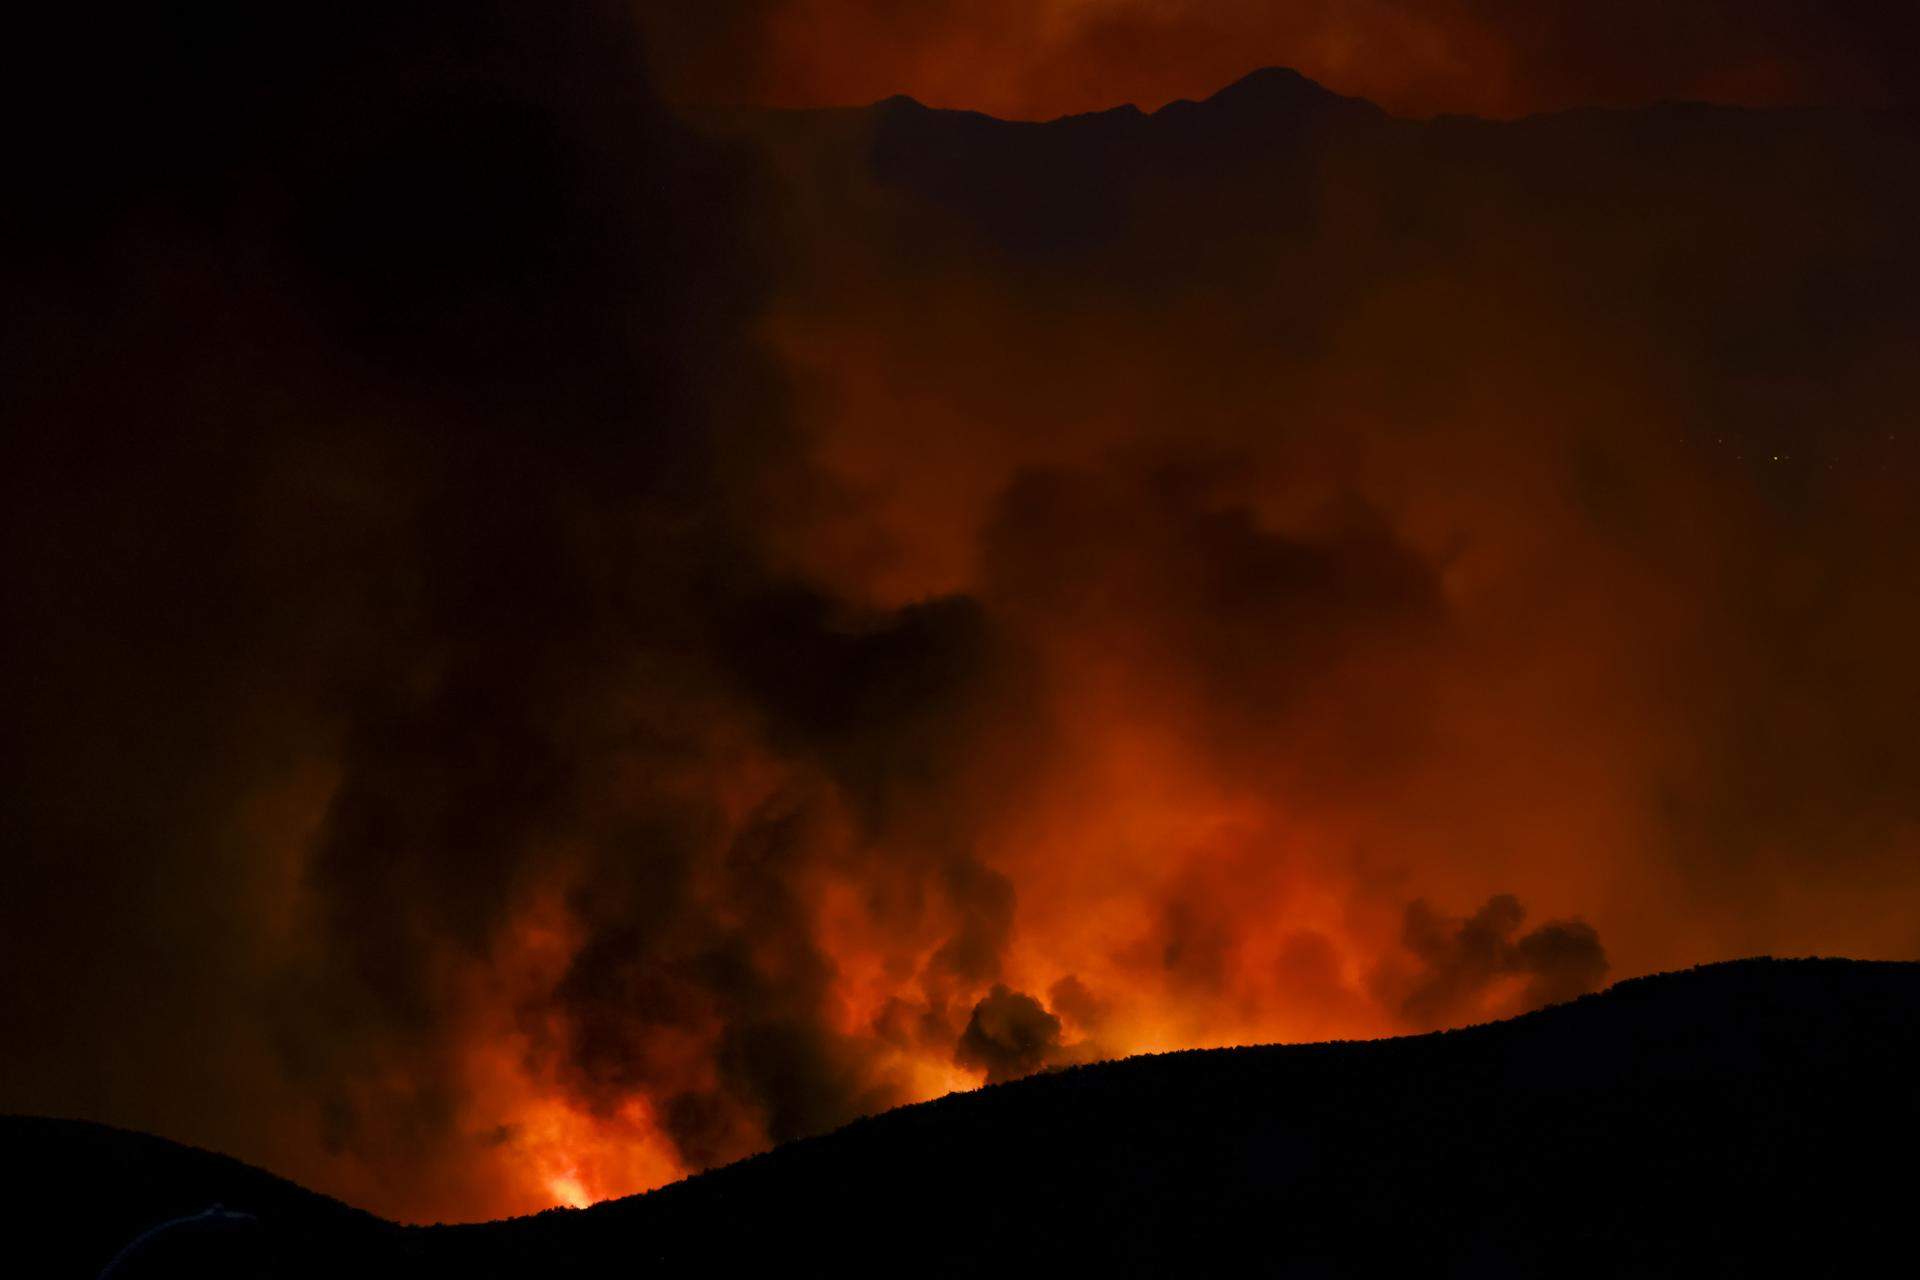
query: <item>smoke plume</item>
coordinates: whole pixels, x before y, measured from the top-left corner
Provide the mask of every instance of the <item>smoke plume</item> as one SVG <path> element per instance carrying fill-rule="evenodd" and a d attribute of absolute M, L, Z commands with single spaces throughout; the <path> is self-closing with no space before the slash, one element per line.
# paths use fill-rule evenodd
<path fill-rule="evenodd" d="M 0 1107 L 95 1117 L 222 1149 L 404 1219 L 476 1218 L 639 1190 L 890 1106 L 1099 1056 L 1249 1041 L 1396 1034 L 1518 1012 L 1627 974 L 1762 950 L 1913 955 L 1920 764 L 1911 478 L 1920 156 L 1903 115 L 1668 108 L 1517 121 L 1407 120 L 1279 72 L 1197 104 L 1025 127 L 893 101 L 862 113 L 670 112 L 649 86 L 680 38 L 751 68 L 706 97 L 828 95 L 784 68 L 804 5 L 752 5 L 738 33 L 687 8 L 416 1 L 21 16 L 8 88 L 17 196 L 0 215 L 3 578 L 0 959 Z M 1490 109 L 1637 98 L 1609 47 L 1535 85 L 1505 82 Z M 1070 53 L 1205 27 L 1197 6 L 1125 7 L 1069 32 Z M 1869 47 L 1839 19 L 1795 18 L 1819 35 L 1780 96 L 1819 96 Z M 1649 93 L 1760 57 L 1717 18 Z M 1589 27 L 1569 16 L 1536 28 L 1563 60 Z M 915 27 L 936 48 L 959 10 L 931 5 Z M 1801 29 L 1766 5 L 1754 41 Z"/>

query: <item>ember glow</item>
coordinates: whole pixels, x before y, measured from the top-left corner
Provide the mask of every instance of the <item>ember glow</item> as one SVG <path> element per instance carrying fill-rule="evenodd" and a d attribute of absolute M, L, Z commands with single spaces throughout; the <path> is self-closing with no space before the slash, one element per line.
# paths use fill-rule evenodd
<path fill-rule="evenodd" d="M 61 73 L 14 86 L 65 106 L 65 134 L 34 141 L 6 234 L 8 295 L 4 682 L 9 891 L 0 902 L 0 1107 L 100 1118 L 226 1151 L 403 1220 L 474 1219 L 624 1195 L 894 1106 L 1096 1058 L 1215 1045 L 1401 1034 L 1507 1016 L 1636 974 L 1757 952 L 1920 955 L 1920 610 L 1913 520 L 1920 142 L 1873 73 L 1889 40 L 1775 5 L 1747 24 L 1702 22 L 1652 64 L 1576 40 L 1584 18 L 1510 22 L 1512 6 L 1279 6 L 1122 3 L 906 7 L 795 0 L 696 21 L 691 6 L 347 4 L 298 24 L 43 32 L 99 78 L 82 102 Z M 857 113 L 706 108 L 869 101 L 899 90 L 1020 115 L 1220 93 L 1201 104 L 1020 127 L 895 100 Z M 1403 118 L 1468 107 L 1501 116 L 1588 102 L 1647 108 L 1494 122 Z M 1646 105 L 1684 95 L 1836 104 L 1795 113 Z M 998 56 L 1014 9 L 1039 32 L 1021 60 Z M 1196 61 L 1148 56 L 1162 38 L 1214 51 Z M 1245 58 L 1299 65 L 1362 102 Z"/>

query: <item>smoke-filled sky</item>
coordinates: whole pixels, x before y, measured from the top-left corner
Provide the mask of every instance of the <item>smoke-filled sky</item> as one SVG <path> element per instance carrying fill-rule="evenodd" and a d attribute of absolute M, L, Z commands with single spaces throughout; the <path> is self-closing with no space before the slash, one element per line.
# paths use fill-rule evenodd
<path fill-rule="evenodd" d="M 1179 98 L 1202 98 L 1259 65 L 1285 65 L 1345 94 L 1361 96 L 1399 114 L 1470 113 L 1503 117 L 1573 107 L 1693 100 L 1762 105 L 1797 103 L 1881 105 L 1910 100 L 1920 24 L 1910 5 L 1874 0 L 727 0 L 658 0 L 643 7 L 661 87 L 675 101 L 817 107 L 862 104 L 901 92 L 938 106 L 978 110 L 1013 119 L 1044 119 L 1131 102 L 1149 110 Z"/>
<path fill-rule="evenodd" d="M 1900 99 L 1904 29 L 1865 6 L 1149 3 L 374 3 L 232 4 L 17 18 L 6 104 L 16 196 L 0 215 L 0 370 L 4 368 L 0 1108 L 93 1117 L 228 1151 L 385 1214 L 469 1219 L 630 1192 L 894 1105 L 1097 1057 L 1204 1045 L 1403 1033 L 1507 1015 L 1639 973 L 1756 952 L 1920 956 L 1920 582 L 1912 512 L 1920 405 L 1920 138 Z M 760 111 L 865 102 L 896 93 L 1019 117 L 1205 97 L 1039 127 L 888 102 L 867 111 Z M 1503 123 L 1427 116 L 1603 106 Z M 1647 105 L 1690 97 L 1769 109 Z"/>

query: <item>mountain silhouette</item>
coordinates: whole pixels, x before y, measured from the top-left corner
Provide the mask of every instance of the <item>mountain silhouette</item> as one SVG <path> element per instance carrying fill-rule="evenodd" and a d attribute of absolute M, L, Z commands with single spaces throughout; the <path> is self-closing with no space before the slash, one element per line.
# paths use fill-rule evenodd
<path fill-rule="evenodd" d="M 974 112 L 931 109 L 903 96 L 885 100 L 862 114 L 831 113 L 856 124 L 848 140 L 871 149 L 866 159 L 879 183 L 906 192 L 981 228 L 994 244 L 1024 257 L 1081 252 L 1112 243 L 1135 223 L 1142 194 L 1158 187 L 1256 171 L 1271 179 L 1291 172 L 1315 140 L 1376 129 L 1389 123 L 1388 115 L 1370 103 L 1336 94 L 1293 71 L 1276 68 L 1255 72 L 1201 102 L 1178 100 L 1150 114 L 1128 106 L 1046 122 L 1006 121 Z M 827 113 L 783 112 L 785 126 L 819 137 L 831 137 Z M 762 112 L 748 119 L 749 130 L 765 135 L 774 117 Z"/>
<path fill-rule="evenodd" d="M 1399 118 L 1284 69 L 1265 69 L 1199 102 L 1178 101 L 1149 114 L 1130 107 L 1042 122 L 1010 121 L 893 98 L 862 109 L 737 111 L 704 116 L 709 128 L 766 154 L 785 185 L 782 286 L 800 313 L 861 317 L 891 307 L 908 325 L 897 345 L 938 375 L 955 327 L 936 322 L 944 308 L 991 312 L 999 341 L 1017 348 L 1049 333 L 1047 317 L 1096 317 L 1078 331 L 1100 334 L 1043 371 L 1081 402 L 1099 385 L 1115 332 L 1207 387 L 1227 367 L 1310 370 L 1367 418 L 1402 424 L 1447 418 L 1480 379 L 1462 371 L 1565 366 L 1550 385 L 1609 388 L 1659 379 L 1652 410 L 1686 406 L 1687 434 L 1741 460 L 1847 455 L 1863 443 L 1898 378 L 1882 362 L 1911 345 L 1920 268 L 1920 116 L 1823 108 L 1748 109 L 1692 103 L 1568 111 L 1514 120 Z M 1018 395 L 993 401 L 970 376 L 922 392 L 964 401 L 986 421 L 1024 410 Z M 1792 467 L 1756 476 L 1787 505 L 1800 499 Z M 1545 346 L 1510 362 L 1500 351 Z M 1587 495 L 1606 507 L 1604 478 Z"/>
<path fill-rule="evenodd" d="M 3 1121 L 17 1253 L 53 1260 L 45 1276 L 90 1276 L 140 1230 L 214 1204 L 257 1218 L 274 1243 L 276 1276 L 589 1276 L 765 1266 L 798 1273 L 1186 1274 L 1234 1271 L 1291 1276 L 1367 1275 L 1402 1269 L 1458 1276 L 1846 1273 L 1903 1242 L 1920 1108 L 1920 963 L 1748 960 L 1625 982 L 1602 994 L 1500 1023 L 1389 1041 L 1180 1052 L 1078 1067 L 909 1107 L 630 1199 L 499 1223 L 437 1228 L 397 1228 L 231 1160 L 103 1126 L 20 1117 Z"/>

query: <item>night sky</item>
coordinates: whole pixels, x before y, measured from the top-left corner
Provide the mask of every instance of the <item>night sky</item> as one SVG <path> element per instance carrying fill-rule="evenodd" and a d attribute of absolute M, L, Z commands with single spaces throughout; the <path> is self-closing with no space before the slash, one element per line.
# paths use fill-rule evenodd
<path fill-rule="evenodd" d="M 1077 1061 L 1204 1045 L 1400 1034 L 1499 1018 L 1636 975 L 1754 953 L 1920 958 L 1920 305 L 1920 121 L 1909 99 L 1915 19 L 1889 4 L 1144 0 L 214 3 L 43 7 L 5 20 L 8 199 L 0 210 L 0 764 L 0 1109 L 104 1120 L 227 1152 L 403 1220 L 475 1219 L 634 1192 L 885 1108 Z"/>

